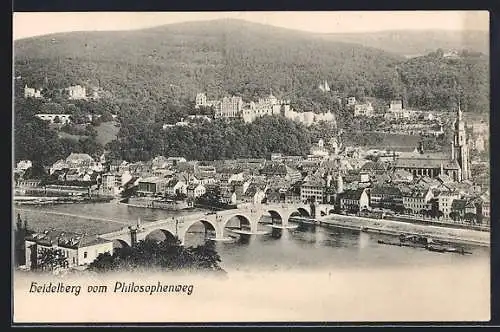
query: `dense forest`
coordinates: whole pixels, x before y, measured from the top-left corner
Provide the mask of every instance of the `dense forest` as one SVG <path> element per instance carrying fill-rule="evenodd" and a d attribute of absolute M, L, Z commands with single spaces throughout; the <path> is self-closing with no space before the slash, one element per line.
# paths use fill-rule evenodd
<path fill-rule="evenodd" d="M 271 153 L 279 152 L 289 155 L 307 155 L 312 144 L 322 137 L 332 137 L 335 133 L 334 129 L 330 124 L 324 123 L 309 127 L 300 124 L 280 116 L 265 116 L 251 123 L 246 123 L 238 120 L 230 122 L 222 119 L 218 119 L 200 126 L 182 126 L 163 129 L 161 123 L 124 123 L 116 141 L 110 143 L 107 147 L 113 154 L 113 156 L 132 161 L 147 160 L 158 155 L 173 156 L 182 156 L 192 160 L 206 160 L 269 157 Z"/>
<path fill-rule="evenodd" d="M 247 101 L 272 93 L 279 98 L 289 99 L 295 110 L 321 112 L 331 110 L 336 112 L 338 125 L 346 132 L 364 130 L 368 125 L 354 120 L 349 111 L 337 103 L 338 96 L 355 96 L 360 100 L 371 98 L 382 108 L 393 98 L 403 98 L 406 107 L 428 110 L 451 110 L 459 98 L 465 112 L 486 113 L 489 109 L 489 59 L 486 55 L 465 51 L 456 59 L 443 57 L 443 52 L 439 50 L 425 56 L 409 59 L 377 49 L 327 40 L 316 35 L 236 20 L 217 20 L 207 22 L 176 24 L 134 31 L 65 33 L 17 40 L 14 45 L 15 56 L 16 96 L 20 96 L 24 85 L 44 89 L 43 94 L 50 97 L 50 101 L 34 101 L 16 98 L 15 109 L 15 160 L 27 158 L 45 163 L 53 162 L 70 151 L 77 152 L 98 153 L 104 148 L 95 142 L 95 132 L 90 128 L 63 128 L 68 134 L 82 134 L 79 140 L 66 139 L 40 120 L 33 117 L 35 113 L 70 113 L 78 124 L 89 114 L 100 114 L 104 120 L 116 113 L 121 123 L 118 138 L 107 147 L 115 155 L 128 160 L 142 160 L 158 154 L 181 155 L 195 159 L 210 159 L 240 157 L 264 157 L 273 152 L 304 155 L 319 135 L 330 135 L 334 128 L 328 128 L 326 134 L 318 126 L 307 128 L 282 118 L 265 118 L 250 124 L 235 122 L 230 125 L 220 120 L 198 127 L 175 127 L 162 130 L 162 124 L 176 122 L 194 111 L 194 98 L 197 92 L 206 91 L 210 99 L 232 94 L 241 96 Z M 105 97 L 98 101 L 67 101 L 56 93 L 59 89 L 75 84 L 101 88 Z M 324 93 L 318 89 L 318 83 L 328 80 L 332 92 Z"/>

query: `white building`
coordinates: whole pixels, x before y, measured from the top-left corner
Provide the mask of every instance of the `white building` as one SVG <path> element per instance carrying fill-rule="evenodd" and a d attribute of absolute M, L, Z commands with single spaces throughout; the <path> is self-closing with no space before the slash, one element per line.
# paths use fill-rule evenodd
<path fill-rule="evenodd" d="M 74 85 L 76 86 L 71 86 L 65 89 L 65 91 L 67 91 L 69 96 L 68 98 L 72 100 L 82 99 L 86 99 L 87 98 L 86 93 L 86 88 L 79 85 Z"/>
<path fill-rule="evenodd" d="M 42 120 L 50 122 L 51 124 L 55 123 L 66 124 L 71 122 L 71 115 L 69 114 L 45 114 L 39 113 L 41 114 L 36 114 L 35 116 Z"/>
<path fill-rule="evenodd" d="M 369 117 L 373 117 L 374 115 L 374 109 L 371 103 L 369 102 L 362 104 L 358 104 L 354 105 L 354 116 L 356 117 L 360 116 Z"/>
<path fill-rule="evenodd" d="M 17 170 L 21 170 L 24 171 L 32 167 L 32 162 L 29 160 L 22 160 L 18 162 L 16 168 Z"/>
<path fill-rule="evenodd" d="M 41 89 L 39 90 L 34 88 L 30 88 L 26 85 L 25 84 L 24 91 L 24 98 L 40 98 L 42 97 L 41 93 Z"/>
<path fill-rule="evenodd" d="M 79 234 L 70 232 L 50 230 L 39 233 L 33 233 L 26 237 L 25 242 L 25 256 L 26 268 L 31 269 L 35 267 L 32 265 L 37 265 L 41 264 L 40 255 L 44 250 L 54 250 L 56 253 L 65 258 L 65 264 L 56 268 L 64 269 L 79 266 L 85 266 L 91 263 L 101 254 L 107 252 L 113 254 L 113 241 L 106 240 L 94 235 Z"/>

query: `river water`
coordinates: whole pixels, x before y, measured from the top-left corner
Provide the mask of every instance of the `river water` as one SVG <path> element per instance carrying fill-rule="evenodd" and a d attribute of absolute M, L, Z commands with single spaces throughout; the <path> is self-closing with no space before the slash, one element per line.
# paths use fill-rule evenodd
<path fill-rule="evenodd" d="M 244 236 L 232 242 L 216 242 L 216 247 L 222 261 L 221 265 L 229 270 L 251 271 L 264 270 L 323 269 L 390 267 L 410 266 L 415 267 L 421 266 L 462 265 L 467 272 L 467 265 L 471 263 L 479 263 L 489 267 L 489 248 L 479 247 L 466 247 L 473 254 L 465 255 L 430 252 L 423 249 L 384 245 L 376 241 L 380 239 L 391 239 L 391 237 L 382 235 L 322 226 L 303 225 L 295 229 L 280 230 L 274 234 Z M 193 211 L 171 211 L 133 207 L 114 203 L 98 203 L 94 204 L 64 204 L 49 206 L 16 206 L 14 210 L 16 216 L 18 212 L 22 219 L 27 219 L 30 228 L 39 230 L 52 227 L 69 231 L 93 233 L 105 233 L 123 228 L 136 223 L 138 218 L 145 222 L 169 218 L 185 214 L 193 213 Z M 192 227 L 186 238 L 186 245 L 195 245 L 203 241 L 205 234 L 203 225 L 199 223 Z"/>

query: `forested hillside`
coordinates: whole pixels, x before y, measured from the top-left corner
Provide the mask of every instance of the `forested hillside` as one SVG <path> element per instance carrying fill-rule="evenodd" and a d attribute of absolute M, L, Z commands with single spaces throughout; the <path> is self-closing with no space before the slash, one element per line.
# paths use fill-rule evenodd
<path fill-rule="evenodd" d="M 47 163 L 73 150 L 96 153 L 104 148 L 95 141 L 95 135 L 79 141 L 58 138 L 57 133 L 32 115 L 36 113 L 71 113 L 76 120 L 87 114 L 98 114 L 109 120 L 110 114 L 118 114 L 120 129 L 118 139 L 108 146 L 117 155 L 130 160 L 137 160 L 163 153 L 199 159 L 242 157 L 264 157 L 272 152 L 304 155 L 319 132 L 317 128 L 306 128 L 283 119 L 263 119 L 249 125 L 238 123 L 226 124 L 218 121 L 200 129 L 186 128 L 160 129 L 164 123 L 174 123 L 194 111 L 194 96 L 204 90 L 210 99 L 232 94 L 242 96 L 246 102 L 267 95 L 271 89 L 276 97 L 289 99 L 297 111 L 323 112 L 329 109 L 336 112 L 339 126 L 348 131 L 354 122 L 348 109 L 338 108 L 336 90 L 343 96 L 371 97 L 377 100 L 379 105 L 387 105 L 391 99 L 403 97 L 406 107 L 430 110 L 454 109 L 459 96 L 464 111 L 482 113 L 489 111 L 489 57 L 472 52 L 462 53 L 457 59 L 445 58 L 441 51 L 410 59 L 373 48 L 327 40 L 312 34 L 235 20 L 218 20 L 205 22 L 177 24 L 135 31 L 64 33 L 18 40 L 14 43 L 16 91 L 18 97 L 25 85 L 42 89 L 51 100 L 28 101 L 16 98 L 16 160 L 37 158 L 37 151 L 44 146 L 47 151 L 40 162 Z M 105 91 L 100 101 L 68 101 L 57 96 L 56 90 L 75 84 L 100 88 Z M 318 89 L 318 83 L 328 80 L 332 92 L 324 93 Z M 259 138 L 259 134 L 273 138 Z"/>

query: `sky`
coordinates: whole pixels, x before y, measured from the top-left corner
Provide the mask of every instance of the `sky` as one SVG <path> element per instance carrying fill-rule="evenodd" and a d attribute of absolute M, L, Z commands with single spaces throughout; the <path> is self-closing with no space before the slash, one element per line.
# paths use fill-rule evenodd
<path fill-rule="evenodd" d="M 489 30 L 489 13 L 485 11 L 388 11 L 318 12 L 298 12 L 285 11 L 281 12 L 58 12 L 14 13 L 13 22 L 13 40 L 58 32 L 81 31 L 132 30 L 173 23 L 230 18 L 234 18 L 281 27 L 319 33 L 332 33 L 371 32 L 389 30 L 425 30 L 429 29 L 450 30 Z"/>

